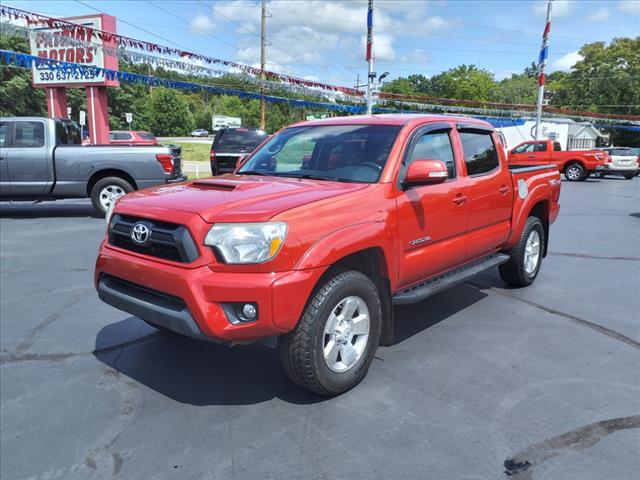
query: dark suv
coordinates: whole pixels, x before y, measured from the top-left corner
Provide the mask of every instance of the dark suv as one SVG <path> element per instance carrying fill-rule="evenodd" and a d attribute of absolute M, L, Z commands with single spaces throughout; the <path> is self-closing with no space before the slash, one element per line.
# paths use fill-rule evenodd
<path fill-rule="evenodd" d="M 252 128 L 225 128 L 218 131 L 212 145 L 210 153 L 211 170 L 212 175 L 216 175 L 233 172 L 239 160 L 251 152 L 267 138 L 267 134 L 264 130 Z"/>

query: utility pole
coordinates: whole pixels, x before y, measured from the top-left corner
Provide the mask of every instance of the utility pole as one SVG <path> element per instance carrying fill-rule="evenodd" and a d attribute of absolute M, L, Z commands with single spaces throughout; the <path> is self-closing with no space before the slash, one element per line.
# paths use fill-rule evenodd
<path fill-rule="evenodd" d="M 266 52 L 266 0 L 262 0 L 261 5 L 261 73 L 260 75 L 263 82 L 266 78 L 265 74 Z M 261 86 L 260 113 L 260 127 L 263 131 L 266 126 L 266 105 L 264 95 L 264 85 Z"/>
<path fill-rule="evenodd" d="M 374 71 L 373 46 L 373 0 L 368 0 L 367 29 L 366 58 L 368 62 L 367 98 L 367 115 L 372 115 L 373 99 L 373 85 L 376 75 Z"/>
<path fill-rule="evenodd" d="M 539 55 L 538 64 L 539 71 L 538 74 L 538 91 L 535 130 L 535 140 L 540 140 L 540 126 L 544 94 L 545 80 L 546 82 L 545 68 L 547 62 L 550 30 L 551 22 L 552 0 L 548 0 L 545 28 L 543 34 L 541 50 Z"/>

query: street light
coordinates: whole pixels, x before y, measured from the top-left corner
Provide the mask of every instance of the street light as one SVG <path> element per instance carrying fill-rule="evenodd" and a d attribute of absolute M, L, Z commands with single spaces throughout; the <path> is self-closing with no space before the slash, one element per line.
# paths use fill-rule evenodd
<path fill-rule="evenodd" d="M 383 73 L 382 73 L 378 79 L 379 83 L 380 82 L 390 74 L 389 72 L 385 72 Z"/>

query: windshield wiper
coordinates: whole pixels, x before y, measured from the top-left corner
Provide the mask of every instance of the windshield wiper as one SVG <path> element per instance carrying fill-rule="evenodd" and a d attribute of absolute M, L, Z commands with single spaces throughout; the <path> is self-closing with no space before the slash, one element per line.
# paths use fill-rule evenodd
<path fill-rule="evenodd" d="M 247 170 L 249 171 L 239 171 L 238 174 L 243 175 L 253 175 L 264 176 L 268 176 L 270 175 L 264 172 L 252 170 Z"/>
<path fill-rule="evenodd" d="M 350 183 L 350 181 L 346 179 L 339 178 L 333 177 L 329 177 L 311 174 L 291 174 L 281 173 L 277 175 L 279 176 L 304 179 L 320 180 L 331 181 L 343 182 Z"/>

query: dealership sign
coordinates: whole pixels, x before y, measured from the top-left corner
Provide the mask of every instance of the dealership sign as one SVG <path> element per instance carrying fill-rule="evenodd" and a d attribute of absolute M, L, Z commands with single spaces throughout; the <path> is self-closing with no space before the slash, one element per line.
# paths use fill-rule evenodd
<path fill-rule="evenodd" d="M 33 87 L 53 87 L 57 86 L 74 87 L 97 85 L 117 86 L 118 82 L 105 79 L 102 68 L 118 69 L 117 57 L 106 54 L 104 49 L 105 43 L 94 31 L 111 30 L 110 25 L 104 25 L 105 15 L 91 15 L 89 16 L 67 18 L 64 20 L 78 24 L 79 28 L 41 28 L 36 31 L 45 33 L 30 36 L 30 46 L 32 55 L 48 59 L 99 67 L 94 70 L 90 68 L 82 69 L 71 69 L 67 72 L 63 69 L 53 70 L 42 64 L 33 66 Z"/>

